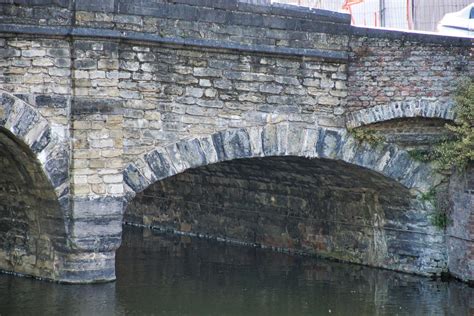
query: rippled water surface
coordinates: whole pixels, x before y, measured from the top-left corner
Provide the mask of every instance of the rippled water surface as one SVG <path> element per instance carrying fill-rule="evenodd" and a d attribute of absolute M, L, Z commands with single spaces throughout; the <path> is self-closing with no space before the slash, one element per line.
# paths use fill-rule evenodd
<path fill-rule="evenodd" d="M 117 254 L 117 282 L 94 285 L 63 285 L 0 274 L 0 315 L 217 315 L 444 315 L 474 315 L 474 290 L 458 282 L 438 282 L 425 278 L 330 261 L 290 256 L 261 249 L 255 249 L 187 237 L 166 235 L 145 229 L 125 227 L 123 244 Z"/>

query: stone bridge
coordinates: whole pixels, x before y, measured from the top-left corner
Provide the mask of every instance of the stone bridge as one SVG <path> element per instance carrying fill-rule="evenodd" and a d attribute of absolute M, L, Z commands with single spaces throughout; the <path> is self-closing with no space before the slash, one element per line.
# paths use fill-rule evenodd
<path fill-rule="evenodd" d="M 0 2 L 0 265 L 3 270 L 72 284 L 115 280 L 114 254 L 121 242 L 122 222 L 203 235 L 425 275 L 438 275 L 447 272 L 464 281 L 473 281 L 474 262 L 473 168 L 461 173 L 439 173 L 432 164 L 414 160 L 409 150 L 429 147 L 446 134 L 445 123 L 454 120 L 454 92 L 460 79 L 474 75 L 472 40 L 466 39 L 350 27 L 350 17 L 344 14 L 271 5 L 263 6 L 235 0 L 206 1 L 190 0 L 5 0 Z M 442 200 L 449 201 L 448 228 L 436 227 L 431 219 L 437 209 L 425 198 L 435 187 Z M 380 143 L 366 143 L 353 136 L 356 130 L 373 131 L 384 138 Z"/>

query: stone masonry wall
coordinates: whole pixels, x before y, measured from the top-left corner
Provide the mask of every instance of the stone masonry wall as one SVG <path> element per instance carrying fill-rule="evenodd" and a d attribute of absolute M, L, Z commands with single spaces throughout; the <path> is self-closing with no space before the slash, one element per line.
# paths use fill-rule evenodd
<path fill-rule="evenodd" d="M 390 37 L 382 38 L 383 34 L 380 30 L 379 36 L 356 35 L 351 38 L 350 45 L 348 76 L 348 94 L 347 103 L 351 110 L 393 103 L 407 103 L 426 102 L 443 105 L 447 103 L 453 103 L 453 93 L 461 79 L 471 75 L 474 71 L 474 62 L 470 48 L 439 42 L 428 43 L 407 37 Z"/>
<path fill-rule="evenodd" d="M 175 1 L 173 6 L 155 1 L 135 3 L 127 1 L 117 1 L 116 8 L 110 11 L 94 10 L 98 12 L 89 11 L 87 5 L 77 7 L 75 26 L 83 27 L 125 31 L 141 32 L 157 35 L 165 39 L 189 39 L 204 40 L 208 44 L 221 42 L 232 43 L 236 45 L 261 45 L 285 48 L 300 48 L 342 51 L 334 55 L 343 57 L 349 37 L 347 30 L 347 16 L 341 14 L 324 11 L 314 12 L 303 12 L 290 11 L 275 7 L 264 7 L 245 4 L 234 1 L 221 2 L 222 6 L 217 3 L 213 3 L 207 7 L 197 2 L 193 4 L 189 1 Z"/>
<path fill-rule="evenodd" d="M 64 138 L 69 138 L 69 128 L 70 120 L 69 116 L 72 91 L 71 60 L 70 42 L 64 38 L 44 38 L 40 39 L 36 36 L 21 36 L 2 34 L 0 41 L 0 89 L 10 92 L 34 107 L 38 109 L 39 113 L 50 121 L 58 135 Z"/>
<path fill-rule="evenodd" d="M 119 80 L 120 96 L 127 101 L 123 104 L 125 132 L 124 138 L 125 160 L 129 161 L 152 149 L 184 138 L 209 135 L 217 131 L 240 127 L 257 126 L 284 121 L 305 125 L 342 126 L 342 116 L 336 117 L 345 97 L 345 65 L 338 63 L 328 63 L 317 60 L 297 58 L 271 58 L 262 56 L 229 54 L 224 52 L 187 50 L 179 50 L 160 47 L 122 46 L 120 65 L 122 74 L 129 77 Z"/>
<path fill-rule="evenodd" d="M 474 233 L 474 167 L 471 163 L 463 174 L 456 174 L 452 177 L 449 188 L 452 199 L 452 210 L 450 216 L 451 221 L 448 226 L 447 233 L 447 245 L 449 253 L 448 262 L 450 272 L 455 276 L 463 280 L 468 281 L 472 284 L 473 280 L 469 276 L 474 275 Z"/>

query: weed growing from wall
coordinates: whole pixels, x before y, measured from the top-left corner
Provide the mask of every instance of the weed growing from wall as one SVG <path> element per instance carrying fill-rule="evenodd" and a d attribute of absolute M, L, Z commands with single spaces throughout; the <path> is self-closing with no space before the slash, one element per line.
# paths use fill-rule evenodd
<path fill-rule="evenodd" d="M 365 142 L 371 145 L 375 146 L 379 144 L 385 140 L 383 136 L 377 134 L 376 131 L 370 129 L 362 128 L 352 128 L 354 129 L 349 129 L 349 133 L 360 143 Z"/>
<path fill-rule="evenodd" d="M 432 161 L 431 152 L 430 150 L 416 149 L 412 149 L 414 150 L 408 150 L 408 154 L 415 160 L 422 162 L 428 162 Z"/>
<path fill-rule="evenodd" d="M 454 109 L 456 113 L 456 121 L 452 124 L 446 124 L 446 127 L 451 133 L 450 137 L 436 145 L 430 150 L 423 150 L 417 149 L 409 151 L 410 156 L 416 160 L 424 162 L 434 162 L 442 170 L 450 170 L 454 167 L 464 169 L 470 162 L 474 161 L 474 79 L 468 79 L 461 83 L 456 93 L 456 105 Z"/>
<path fill-rule="evenodd" d="M 448 215 L 449 206 L 447 198 L 439 195 L 436 188 L 431 188 L 428 192 L 422 193 L 419 197 L 420 200 L 424 202 L 429 203 L 433 206 L 433 212 L 429 215 L 431 224 L 441 230 L 445 230 L 449 223 L 450 224 L 451 220 Z"/>

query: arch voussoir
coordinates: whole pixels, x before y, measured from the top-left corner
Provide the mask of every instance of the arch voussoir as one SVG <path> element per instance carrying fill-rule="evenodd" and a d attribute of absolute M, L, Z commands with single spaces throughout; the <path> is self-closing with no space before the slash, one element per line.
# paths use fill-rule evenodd
<path fill-rule="evenodd" d="M 287 139 L 286 150 L 285 154 L 288 155 L 295 155 L 293 156 L 301 155 L 303 151 L 303 145 L 306 133 L 306 129 L 304 124 L 287 124 Z"/>
<path fill-rule="evenodd" d="M 256 127 L 251 127 L 247 129 L 249 136 L 250 141 L 250 145 L 252 152 L 252 156 L 255 157 L 260 157 L 264 156 L 264 152 L 262 138 L 263 131 L 264 127 L 260 126 L 254 126 Z"/>
<path fill-rule="evenodd" d="M 210 164 L 218 162 L 218 154 L 213 142 L 212 136 L 203 136 L 205 137 L 201 137 L 197 138 L 203 153 L 205 157 L 205 160 Z"/>
<path fill-rule="evenodd" d="M 404 179 L 407 173 L 412 169 L 412 165 L 416 163 L 405 150 L 394 149 L 393 153 L 390 160 L 386 165 L 382 171 L 382 175 L 383 174 L 387 176 L 400 182 Z"/>
<path fill-rule="evenodd" d="M 50 139 L 46 138 L 41 139 L 43 135 L 49 134 L 50 128 L 49 124 L 45 118 L 43 118 L 37 110 L 20 99 L 10 96 L 11 97 L 15 98 L 13 103 L 10 102 L 2 104 L 3 112 L 4 114 L 2 127 L 8 130 L 13 135 L 31 148 L 34 143 L 43 144 L 43 146 L 36 146 L 36 152 L 38 152 L 47 145 Z M 6 99 L 4 96 L 2 100 Z"/>
<path fill-rule="evenodd" d="M 124 181 L 126 185 L 131 190 L 125 190 L 129 192 L 129 196 L 130 200 L 136 194 L 134 193 L 140 192 L 144 190 L 154 182 L 144 176 L 141 171 L 145 167 L 139 168 L 135 163 L 131 163 L 124 169 L 123 173 L 124 177 Z"/>
<path fill-rule="evenodd" d="M 388 104 L 378 105 L 372 107 L 351 112 L 346 114 L 346 124 L 347 128 L 355 128 L 376 123 L 402 118 L 436 118 L 451 121 L 455 119 L 454 103 L 450 102 L 442 103 L 425 99 L 420 99 L 420 100 L 397 102 L 393 102 Z"/>
<path fill-rule="evenodd" d="M 36 157 L 50 182 L 58 197 L 61 197 L 67 193 L 68 182 L 69 178 L 69 152 L 68 147 L 53 135 L 53 131 L 50 124 L 47 119 L 42 116 L 38 110 L 19 98 L 5 91 L 0 91 L 0 126 L 28 147 Z"/>
<path fill-rule="evenodd" d="M 266 156 L 282 156 L 287 154 L 288 142 L 288 123 L 285 122 L 277 124 L 269 124 L 263 128 L 262 138 L 263 154 Z"/>
<path fill-rule="evenodd" d="M 30 130 L 25 136 L 25 143 L 30 146 L 33 152 L 37 154 L 41 152 L 50 143 L 51 139 L 51 130 L 48 122 L 44 119 L 42 119 L 32 128 Z"/>
<path fill-rule="evenodd" d="M 248 158 L 252 156 L 251 144 L 249 134 L 247 130 L 243 128 L 239 129 L 235 129 L 222 131 L 212 135 L 213 142 L 218 156 L 218 161 L 232 160 L 233 159 Z"/>
<path fill-rule="evenodd" d="M 363 143 L 358 142 L 351 137 L 346 140 L 348 146 L 343 146 L 342 150 L 350 152 L 350 155 L 346 155 L 347 158 L 343 158 L 342 160 L 348 163 L 353 164 L 382 173 L 383 169 L 380 165 L 379 159 L 385 156 L 384 154 L 389 148 L 382 147 L 380 148 L 373 147 L 369 144 Z M 390 158 L 390 150 L 388 154 Z"/>
<path fill-rule="evenodd" d="M 336 159 L 341 147 L 343 138 L 343 133 L 342 131 L 320 128 L 318 128 L 318 136 L 316 145 L 315 145 L 317 157 L 331 159 Z"/>
<path fill-rule="evenodd" d="M 427 176 L 436 173 L 428 164 L 415 161 L 406 151 L 392 144 L 381 144 L 374 146 L 357 141 L 344 129 L 331 129 L 319 127 L 310 127 L 292 126 L 287 122 L 263 126 L 219 131 L 213 134 L 190 139 L 181 140 L 175 143 L 152 150 L 126 167 L 124 171 L 125 184 L 135 193 L 141 192 L 155 182 L 196 167 L 235 159 L 278 156 L 296 156 L 310 158 L 318 158 L 338 160 L 377 172 L 400 183 L 410 189 L 416 189 L 422 191 L 428 190 L 433 179 L 438 179 L 438 176 Z"/>
<path fill-rule="evenodd" d="M 4 92 L 0 90 L 0 126 L 5 126 L 7 122 L 10 118 L 10 114 L 12 110 L 14 103 L 18 100 L 14 96 L 8 93 Z"/>
<path fill-rule="evenodd" d="M 303 141 L 301 145 L 301 155 L 308 158 L 313 158 L 317 157 L 316 148 L 315 143 L 316 145 L 319 135 L 319 129 L 317 128 L 308 128 L 304 130 L 304 132 Z"/>
<path fill-rule="evenodd" d="M 0 90 L 0 126 L 8 130 L 12 134 L 30 147 L 34 147 L 34 152 L 40 152 L 45 147 L 46 147 L 51 139 L 51 127 L 48 121 L 41 115 L 37 109 L 28 104 L 24 101 L 7 92 Z"/>
<path fill-rule="evenodd" d="M 178 173 L 178 171 L 175 166 L 180 164 L 175 161 L 173 163 L 173 158 L 166 149 L 162 150 L 158 149 L 153 151 L 146 154 L 144 158 L 146 168 L 141 168 L 142 173 L 145 177 L 151 181 L 159 180 Z"/>

